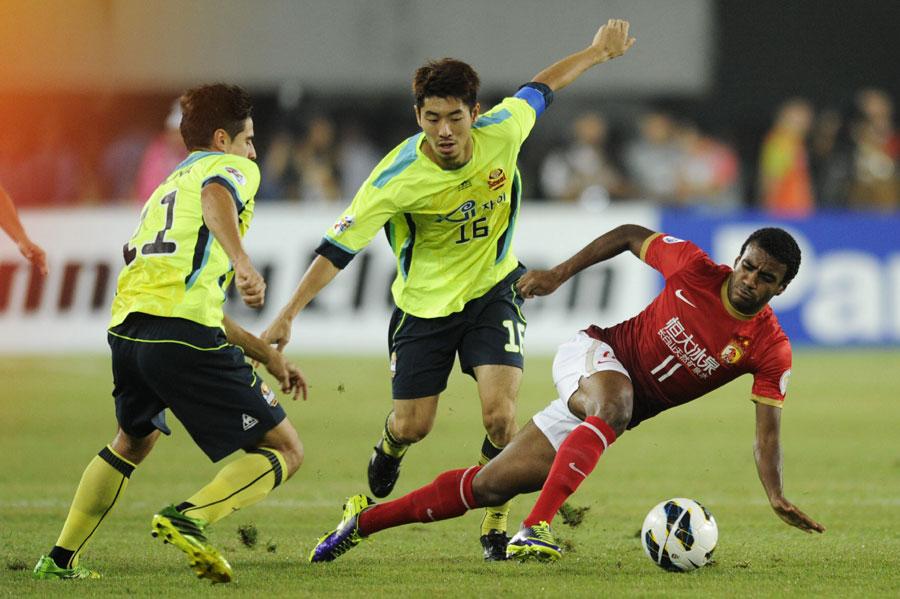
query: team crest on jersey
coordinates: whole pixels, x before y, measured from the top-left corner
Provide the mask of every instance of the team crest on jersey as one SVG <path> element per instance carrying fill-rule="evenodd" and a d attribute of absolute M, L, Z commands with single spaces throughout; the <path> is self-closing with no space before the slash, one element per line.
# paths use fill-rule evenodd
<path fill-rule="evenodd" d="M 783 374 L 780 379 L 779 384 L 781 394 L 785 396 L 791 373 L 791 369 L 787 369 Z"/>
<path fill-rule="evenodd" d="M 746 347 L 750 342 L 746 340 L 732 340 L 720 353 L 720 358 L 723 363 L 728 364 L 735 364 L 741 359 L 746 351 Z"/>
<path fill-rule="evenodd" d="M 501 187 L 506 181 L 506 176 L 502 168 L 498 168 L 491 171 L 488 180 L 488 186 L 490 190 L 495 190 Z"/>
<path fill-rule="evenodd" d="M 268 405 L 273 407 L 277 405 L 278 401 L 276 396 L 273 390 L 268 386 L 266 382 L 262 382 L 260 388 L 263 398 L 267 401 Z"/>
<path fill-rule="evenodd" d="M 345 215 L 340 218 L 333 226 L 333 232 L 335 236 L 338 236 L 351 227 L 355 224 L 355 217 L 352 215 Z"/>
<path fill-rule="evenodd" d="M 244 175 L 240 171 L 235 168 L 230 166 L 226 166 L 225 169 L 239 185 L 246 185 L 246 179 Z"/>
<path fill-rule="evenodd" d="M 667 235 L 663 237 L 663 241 L 668 244 L 683 243 L 683 240 L 673 236 L 669 236 Z"/>

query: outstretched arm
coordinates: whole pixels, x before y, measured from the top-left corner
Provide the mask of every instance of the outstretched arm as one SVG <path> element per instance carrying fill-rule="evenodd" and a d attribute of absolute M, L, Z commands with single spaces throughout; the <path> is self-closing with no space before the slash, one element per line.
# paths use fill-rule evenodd
<path fill-rule="evenodd" d="M 298 313 L 336 276 L 340 269 L 327 258 L 319 254 L 307 269 L 289 301 L 261 336 L 264 342 L 268 344 L 275 344 L 280 352 L 289 342 L 291 334 L 291 323 Z"/>
<path fill-rule="evenodd" d="M 597 238 L 569 259 L 546 271 L 529 271 L 517 282 L 517 288 L 524 297 L 528 298 L 550 294 L 562 284 L 577 273 L 595 264 L 609 259 L 627 250 L 639 257 L 642 245 L 655 232 L 638 225 L 622 225 Z"/>
<path fill-rule="evenodd" d="M 628 38 L 629 23 L 623 20 L 611 19 L 598 30 L 598 31 L 589 47 L 557 62 L 534 77 L 533 81 L 546 84 L 554 91 L 558 91 L 571 83 L 587 70 L 594 66 L 622 55 L 634 44 L 635 38 Z"/>
<path fill-rule="evenodd" d="M 43 249 L 31 241 L 27 235 L 18 217 L 16 209 L 10 197 L 4 188 L 0 185 L 0 226 L 17 245 L 23 256 L 37 268 L 44 275 L 49 274 L 46 262 L 46 255 Z"/>
<path fill-rule="evenodd" d="M 756 402 L 756 441 L 754 447 L 754 454 L 759 477 L 767 494 L 771 506 L 778 516 L 788 524 L 809 533 L 825 531 L 825 527 L 813 520 L 784 497 L 782 482 L 782 454 L 780 440 L 780 427 L 781 409 Z"/>

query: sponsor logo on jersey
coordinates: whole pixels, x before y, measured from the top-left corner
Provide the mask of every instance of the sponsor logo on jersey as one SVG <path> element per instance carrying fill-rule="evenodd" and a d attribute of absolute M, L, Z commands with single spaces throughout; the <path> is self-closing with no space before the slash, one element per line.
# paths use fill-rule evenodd
<path fill-rule="evenodd" d="M 705 379 L 712 375 L 720 365 L 719 361 L 706 347 L 702 346 L 693 333 L 688 331 L 677 316 L 669 320 L 663 328 L 658 331 L 658 335 L 673 354 L 650 373 L 653 374 L 665 367 L 670 361 L 674 357 L 695 375 L 701 379 Z M 680 366 L 676 365 L 658 380 L 662 381 L 673 373 Z"/>
<path fill-rule="evenodd" d="M 230 166 L 226 166 L 225 169 L 238 184 L 242 185 L 246 185 L 246 179 L 244 175 L 240 171 L 235 168 Z"/>
<path fill-rule="evenodd" d="M 265 399 L 269 406 L 273 406 L 277 405 L 278 401 L 274 391 L 268 386 L 266 382 L 262 382 L 261 385 L 260 390 L 264 399 Z"/>
<path fill-rule="evenodd" d="M 506 181 L 506 176 L 502 168 L 498 168 L 492 170 L 489 175 L 488 182 L 488 186 L 490 190 L 495 190 L 501 187 Z"/>
<path fill-rule="evenodd" d="M 663 237 L 663 241 L 668 244 L 682 243 L 684 242 L 683 240 L 673 236 L 669 236 L 667 235 Z"/>
<path fill-rule="evenodd" d="M 697 307 L 697 306 L 687 299 L 683 294 L 683 290 L 680 288 L 675 291 L 675 296 L 680 300 L 695 308 Z"/>
<path fill-rule="evenodd" d="M 441 223 L 446 221 L 453 223 L 465 223 L 475 217 L 477 204 L 475 200 L 470 199 L 458 206 L 458 207 L 448 215 L 439 215 L 436 222 Z"/>
<path fill-rule="evenodd" d="M 333 232 L 335 236 L 338 236 L 351 227 L 355 224 L 355 217 L 352 215 L 345 215 L 340 218 L 333 226 Z"/>
<path fill-rule="evenodd" d="M 787 369 L 783 374 L 780 379 L 779 384 L 781 394 L 785 396 L 791 373 L 791 369 Z"/>

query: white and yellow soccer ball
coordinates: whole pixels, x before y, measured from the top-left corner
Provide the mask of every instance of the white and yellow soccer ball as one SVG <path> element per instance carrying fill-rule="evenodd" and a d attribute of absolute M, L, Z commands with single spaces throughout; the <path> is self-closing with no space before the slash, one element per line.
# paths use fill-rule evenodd
<path fill-rule="evenodd" d="M 650 559 L 659 566 L 669 571 L 680 572 L 692 571 L 707 564 L 717 544 L 718 532 L 716 521 L 710 512 L 701 504 L 691 499 L 683 498 L 672 498 L 658 504 L 650 510 L 644 521 L 641 532 L 641 540 L 643 548 Z"/>

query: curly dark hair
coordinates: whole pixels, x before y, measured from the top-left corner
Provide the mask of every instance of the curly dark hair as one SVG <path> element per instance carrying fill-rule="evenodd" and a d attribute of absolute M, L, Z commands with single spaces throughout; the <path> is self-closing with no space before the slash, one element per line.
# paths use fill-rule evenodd
<path fill-rule="evenodd" d="M 252 106 L 249 95 L 244 89 L 236 85 L 221 83 L 215 83 L 197 87 L 186 91 L 179 100 L 182 111 L 180 131 L 185 144 L 189 151 L 207 148 L 211 145 L 215 130 L 222 129 L 233 138 L 243 131 L 246 119 L 252 115 Z"/>
<path fill-rule="evenodd" d="M 431 60 L 417 70 L 413 78 L 412 91 L 419 109 L 423 106 L 425 98 L 429 97 L 450 98 L 458 98 L 471 110 L 475 107 L 477 94 L 480 84 L 479 77 L 472 67 L 466 63 L 452 58 L 443 58 L 439 60 Z"/>
<path fill-rule="evenodd" d="M 765 227 L 757 230 L 750 235 L 741 247 L 740 254 L 742 256 L 748 245 L 752 243 L 786 266 L 786 271 L 781 284 L 787 285 L 797 274 L 801 260 L 801 251 L 795 239 L 783 229 L 775 227 Z"/>

